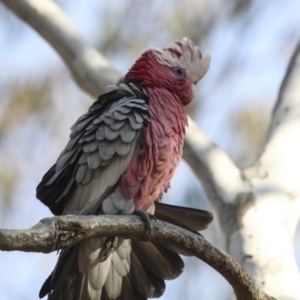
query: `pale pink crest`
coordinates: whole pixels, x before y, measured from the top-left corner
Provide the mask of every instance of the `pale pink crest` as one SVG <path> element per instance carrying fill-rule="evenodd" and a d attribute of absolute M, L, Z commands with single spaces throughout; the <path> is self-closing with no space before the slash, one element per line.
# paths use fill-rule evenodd
<path fill-rule="evenodd" d="M 180 42 L 175 42 L 172 47 L 160 49 L 161 48 L 152 48 L 158 62 L 169 67 L 174 67 L 179 66 L 183 67 L 186 71 L 187 75 L 187 79 L 192 83 L 196 84 L 207 72 L 209 68 L 211 59 L 210 53 L 205 55 L 206 56 L 202 56 L 201 52 L 198 46 L 194 46 L 193 42 L 186 37 Z"/>

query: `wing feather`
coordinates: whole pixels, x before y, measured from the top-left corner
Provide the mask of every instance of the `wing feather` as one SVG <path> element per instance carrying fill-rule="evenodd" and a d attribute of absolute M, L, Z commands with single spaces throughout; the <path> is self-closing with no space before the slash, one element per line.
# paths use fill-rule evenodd
<path fill-rule="evenodd" d="M 125 171 L 137 150 L 143 133 L 143 129 L 149 121 L 147 97 L 140 89 L 132 85 L 124 87 L 124 83 L 113 91 L 100 97 L 97 102 L 93 104 L 87 113 L 78 119 L 71 129 L 70 139 L 66 147 L 58 159 L 56 165 L 48 171 L 37 188 L 37 198 L 47 205 L 54 214 L 93 214 L 99 207 L 104 198 L 108 195 Z"/>
<path fill-rule="evenodd" d="M 92 153 L 87 156 L 87 164 L 90 169 L 97 169 L 100 165 L 101 163 L 101 159 L 98 152 L 96 151 Z"/>

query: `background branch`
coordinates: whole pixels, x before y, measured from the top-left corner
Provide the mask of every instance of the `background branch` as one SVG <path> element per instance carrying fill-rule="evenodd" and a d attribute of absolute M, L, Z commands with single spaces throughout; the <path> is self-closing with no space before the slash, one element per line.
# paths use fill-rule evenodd
<path fill-rule="evenodd" d="M 144 223 L 136 216 L 73 216 L 69 215 L 44 219 L 29 230 L 14 230 L 0 229 L 0 250 L 10 251 L 15 250 L 34 252 L 42 252 L 46 253 L 75 245 L 75 244 L 84 239 L 95 237 L 110 237 L 117 236 L 134 239 L 142 239 L 145 234 Z M 236 294 L 238 300 L 270 300 L 274 298 L 268 296 L 258 289 L 255 286 L 247 274 L 232 258 L 222 251 L 212 245 L 200 235 L 193 233 L 171 224 L 157 220 L 156 222 L 152 222 L 152 227 L 151 232 L 147 237 L 151 241 L 162 243 L 173 246 L 185 253 L 188 253 L 201 259 L 219 272 L 232 286 Z"/>
<path fill-rule="evenodd" d="M 299 137 L 300 119 L 300 40 L 299 41 L 290 60 L 286 73 L 282 82 L 276 103 L 274 107 L 268 133 L 266 138 L 266 142 L 262 152 L 255 164 L 259 173 L 266 176 L 270 186 L 276 190 L 286 193 L 286 200 L 291 206 L 291 210 L 289 214 L 288 221 L 291 231 L 293 233 L 300 219 L 300 194 L 299 179 L 300 161 L 299 157 L 300 149 Z M 251 182 L 256 183 L 255 175 Z"/>
<path fill-rule="evenodd" d="M 273 117 L 272 115 L 273 121 L 270 127 L 270 131 L 268 135 L 268 139 L 270 139 L 279 124 L 276 122 L 279 115 L 283 113 L 283 111 L 288 112 L 290 110 L 289 106 L 291 105 L 295 106 L 299 102 L 300 88 L 299 84 L 300 80 L 300 39 L 297 45 L 291 58 L 285 75 L 283 80 L 278 94 L 278 98 L 274 107 L 273 112 Z M 286 118 L 290 117 L 286 113 Z"/>
<path fill-rule="evenodd" d="M 190 117 L 189 119 L 189 127 L 185 138 L 183 158 L 186 160 L 198 178 L 202 183 L 210 200 L 217 210 L 218 212 L 222 212 L 225 206 L 233 202 L 238 193 L 249 190 L 248 183 L 242 178 L 242 174 L 240 170 L 233 162 L 226 153 L 216 146 Z"/>
<path fill-rule="evenodd" d="M 50 0 L 1 0 L 6 6 L 12 10 L 15 14 L 32 27 L 47 41 L 48 41 L 59 54 L 70 70 L 71 73 L 78 85 L 95 99 L 102 93 L 106 91 L 107 85 L 118 82 L 123 75 L 115 69 L 105 57 L 87 43 L 73 24 L 56 3 Z"/>

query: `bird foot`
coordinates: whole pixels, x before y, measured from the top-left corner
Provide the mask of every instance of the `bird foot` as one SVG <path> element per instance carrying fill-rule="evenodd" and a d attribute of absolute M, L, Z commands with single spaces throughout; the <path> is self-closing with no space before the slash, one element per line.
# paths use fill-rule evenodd
<path fill-rule="evenodd" d="M 135 215 L 140 216 L 140 217 L 145 224 L 145 229 L 146 231 L 144 236 L 144 240 L 149 240 L 149 236 L 151 232 L 151 221 L 156 221 L 156 217 L 155 216 L 144 211 L 139 209 L 135 209 L 133 213 Z"/>
<path fill-rule="evenodd" d="M 117 246 L 118 242 L 118 237 L 109 237 L 111 238 L 107 238 L 103 245 L 102 253 L 102 257 L 101 261 L 105 261 L 108 257 L 110 254 L 114 252 Z"/>

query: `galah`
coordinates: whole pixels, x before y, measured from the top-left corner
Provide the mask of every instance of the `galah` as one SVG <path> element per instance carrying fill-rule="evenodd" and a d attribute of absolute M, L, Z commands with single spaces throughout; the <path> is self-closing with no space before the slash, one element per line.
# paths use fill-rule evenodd
<path fill-rule="evenodd" d="M 203 57 L 198 47 L 193 45 L 191 40 L 185 38 L 180 42 L 176 42 L 169 48 L 153 48 L 143 53 L 127 73 L 121 83 L 113 87 L 111 91 L 100 96 L 84 115 L 71 127 L 70 140 L 52 168 L 45 174 L 37 188 L 37 198 L 47 205 L 54 215 L 76 214 L 80 215 L 129 214 L 140 211 L 155 215 L 158 219 L 173 223 L 189 230 L 198 231 L 206 228 L 212 219 L 212 214 L 204 211 L 166 205 L 159 203 L 162 195 L 168 188 L 176 167 L 181 159 L 187 119 L 184 108 L 194 97 L 196 83 L 207 73 L 210 63 L 210 58 L 208 54 Z M 159 297 L 165 292 L 165 279 L 174 279 L 180 275 L 184 266 L 179 250 L 167 244 L 126 239 L 125 238 L 93 238 L 85 240 L 69 249 L 62 250 L 54 270 L 41 288 L 40 297 L 47 295 L 50 300 L 97 300 L 120 299 L 138 300 Z"/>

